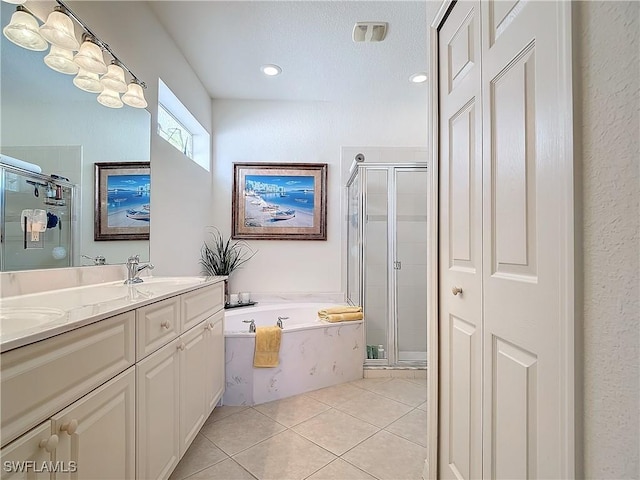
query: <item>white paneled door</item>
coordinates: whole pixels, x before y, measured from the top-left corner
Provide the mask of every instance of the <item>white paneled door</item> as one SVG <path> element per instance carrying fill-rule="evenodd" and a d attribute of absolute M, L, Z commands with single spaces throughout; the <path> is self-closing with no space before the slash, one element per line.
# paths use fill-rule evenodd
<path fill-rule="evenodd" d="M 564 39 L 568 35 L 569 7 L 563 2 L 493 1 L 456 3 L 439 31 L 440 231 L 440 356 L 439 475 L 444 478 L 567 478 L 573 471 L 572 409 L 573 373 L 572 286 L 573 224 L 571 136 L 570 59 Z"/>
<path fill-rule="evenodd" d="M 456 5 L 440 32 L 439 52 L 440 152 L 439 169 L 440 173 L 439 198 L 440 238 L 439 246 L 440 364 L 439 440 L 446 448 L 439 448 L 441 478 L 479 478 L 482 473 L 482 369 L 481 354 L 482 338 L 482 146 L 481 48 L 479 3 L 463 2 Z"/>

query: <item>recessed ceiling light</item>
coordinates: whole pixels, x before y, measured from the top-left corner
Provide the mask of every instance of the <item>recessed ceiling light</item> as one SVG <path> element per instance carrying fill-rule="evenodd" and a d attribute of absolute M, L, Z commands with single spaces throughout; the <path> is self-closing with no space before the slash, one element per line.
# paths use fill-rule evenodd
<path fill-rule="evenodd" d="M 265 75 L 270 76 L 275 76 L 279 75 L 282 71 L 281 67 L 277 65 L 273 64 L 262 65 L 261 70 Z"/>
<path fill-rule="evenodd" d="M 413 83 L 423 83 L 427 81 L 427 74 L 423 72 L 419 72 L 414 74 L 409 77 L 409 80 Z"/>

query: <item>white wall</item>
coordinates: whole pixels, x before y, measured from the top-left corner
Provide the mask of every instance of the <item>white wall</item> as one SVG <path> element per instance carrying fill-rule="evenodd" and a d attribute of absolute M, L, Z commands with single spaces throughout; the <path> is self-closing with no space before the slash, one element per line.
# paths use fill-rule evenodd
<path fill-rule="evenodd" d="M 635 2 L 579 2 L 576 6 L 576 80 L 578 137 L 576 143 L 582 184 L 584 273 L 583 359 L 584 429 L 584 477 L 597 479 L 640 479 L 640 347 L 639 264 L 640 119 L 640 37 L 639 30 L 640 4 Z"/>
<path fill-rule="evenodd" d="M 237 100 L 213 100 L 214 183 L 213 200 L 215 207 L 213 222 L 226 236 L 230 234 L 233 162 L 315 162 L 328 164 L 327 241 L 251 241 L 250 245 L 259 253 L 241 269 L 233 274 L 231 285 L 232 291 L 243 290 L 265 293 L 343 292 L 341 247 L 341 200 L 343 185 L 341 178 L 341 147 L 351 145 L 399 147 L 426 147 L 426 102 L 417 105 L 372 103 L 368 104 L 339 104 L 308 102 L 280 102 Z"/>
<path fill-rule="evenodd" d="M 151 202 L 152 210 L 150 258 L 156 267 L 154 275 L 199 275 L 199 258 L 204 226 L 211 223 L 213 204 L 211 200 L 211 176 L 205 171 L 172 147 L 154 132 L 157 119 L 158 77 L 162 79 L 207 131 L 211 133 L 211 99 L 201 83 L 170 37 L 158 21 L 146 2 L 110 2 L 98 1 L 84 2 L 70 1 L 70 6 L 91 28 L 103 41 L 107 42 L 116 53 L 148 86 L 145 94 L 152 119 L 151 143 L 152 189 Z"/>

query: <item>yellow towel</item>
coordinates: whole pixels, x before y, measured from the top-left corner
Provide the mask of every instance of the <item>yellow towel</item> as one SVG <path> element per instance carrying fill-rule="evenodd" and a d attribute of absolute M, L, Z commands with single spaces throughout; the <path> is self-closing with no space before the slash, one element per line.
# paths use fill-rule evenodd
<path fill-rule="evenodd" d="M 268 327 L 257 327 L 256 332 L 255 343 L 254 362 L 253 366 L 261 368 L 275 367 L 279 365 L 279 353 L 281 341 L 281 335 L 282 329 L 276 326 L 272 326 Z"/>
<path fill-rule="evenodd" d="M 328 315 L 335 314 L 362 312 L 362 308 L 358 306 L 337 306 L 319 310 L 317 314 L 321 317 L 324 317 Z"/>
<path fill-rule="evenodd" d="M 334 323 L 335 322 L 362 320 L 363 318 L 363 312 L 359 312 L 341 313 L 332 314 L 321 317 L 319 317 L 323 320 Z"/>

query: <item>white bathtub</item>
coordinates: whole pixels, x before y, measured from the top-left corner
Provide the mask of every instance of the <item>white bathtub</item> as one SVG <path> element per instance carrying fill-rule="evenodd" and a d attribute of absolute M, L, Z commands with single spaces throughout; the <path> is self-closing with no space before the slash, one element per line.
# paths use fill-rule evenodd
<path fill-rule="evenodd" d="M 223 405 L 253 405 L 284 398 L 317 389 L 362 378 L 364 359 L 362 321 L 331 323 L 318 320 L 317 311 L 332 305 L 325 303 L 282 303 L 232 309 L 225 311 L 226 387 L 223 399 Z M 280 366 L 272 368 L 253 368 L 253 359 L 255 344 L 255 334 L 249 332 L 249 325 L 241 321 L 254 319 L 256 326 L 275 326 L 279 316 L 284 318 L 280 354 Z"/>

